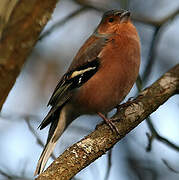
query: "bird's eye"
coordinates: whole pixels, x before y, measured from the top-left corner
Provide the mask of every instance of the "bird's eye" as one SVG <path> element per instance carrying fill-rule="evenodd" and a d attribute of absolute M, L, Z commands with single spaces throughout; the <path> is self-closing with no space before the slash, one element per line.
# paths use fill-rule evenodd
<path fill-rule="evenodd" d="M 110 19 L 107 21 L 112 22 L 115 20 L 113 18 L 108 18 Z"/>

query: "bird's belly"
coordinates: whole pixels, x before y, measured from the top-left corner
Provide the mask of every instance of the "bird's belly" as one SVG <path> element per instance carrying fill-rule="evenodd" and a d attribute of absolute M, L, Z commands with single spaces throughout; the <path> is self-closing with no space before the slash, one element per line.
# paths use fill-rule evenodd
<path fill-rule="evenodd" d="M 81 87 L 79 89 L 76 95 L 75 100 L 77 102 L 78 106 L 77 108 L 81 109 L 82 113 L 86 114 L 87 113 L 91 114 L 99 112 L 105 113 L 110 111 L 111 110 L 121 102 L 129 92 L 133 85 L 136 79 L 135 75 L 132 79 L 127 77 L 130 77 L 130 75 L 126 74 L 124 79 L 124 72 L 119 69 L 118 70 L 118 71 L 111 70 L 118 73 L 110 73 L 110 71 L 103 71 L 105 72 L 99 71 Z"/>

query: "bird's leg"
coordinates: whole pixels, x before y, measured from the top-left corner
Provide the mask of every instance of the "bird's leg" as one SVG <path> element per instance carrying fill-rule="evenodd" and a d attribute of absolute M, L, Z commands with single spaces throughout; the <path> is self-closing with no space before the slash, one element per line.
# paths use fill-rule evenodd
<path fill-rule="evenodd" d="M 98 115 L 105 121 L 108 126 L 109 124 L 109 126 L 112 130 L 113 131 L 117 133 L 118 135 L 119 133 L 119 132 L 116 126 L 113 121 L 113 119 L 109 119 L 104 115 L 102 113 L 98 112 Z"/>

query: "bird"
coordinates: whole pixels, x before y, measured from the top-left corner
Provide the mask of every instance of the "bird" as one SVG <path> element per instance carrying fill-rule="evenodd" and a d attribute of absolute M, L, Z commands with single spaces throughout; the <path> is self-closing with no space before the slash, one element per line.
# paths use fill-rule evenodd
<path fill-rule="evenodd" d="M 94 115 L 98 115 L 104 119 L 106 123 L 110 126 L 112 130 L 117 129 L 110 119 L 106 118 L 105 114 L 112 110 L 122 102 L 133 86 L 138 76 L 140 64 L 140 40 L 136 28 L 131 21 L 131 12 L 128 10 L 118 10 L 114 9 L 108 11 L 103 14 L 102 19 L 97 27 L 92 34 L 78 51 L 71 64 L 57 85 L 48 103 L 51 107 L 51 108 L 47 115 L 39 126 L 40 130 L 51 124 L 49 130 L 47 141 L 43 151 L 39 159 L 34 175 L 37 175 L 43 172 L 45 166 L 56 145 L 57 141 L 70 123 L 78 117 L 85 114 Z"/>

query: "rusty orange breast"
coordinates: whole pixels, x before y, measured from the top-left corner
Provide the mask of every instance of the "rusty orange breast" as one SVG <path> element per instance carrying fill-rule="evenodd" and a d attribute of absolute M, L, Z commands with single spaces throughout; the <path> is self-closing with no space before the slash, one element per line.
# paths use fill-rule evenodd
<path fill-rule="evenodd" d="M 76 94 L 75 99 L 80 108 L 84 109 L 85 113 L 108 112 L 121 102 L 129 92 L 135 82 L 138 75 L 140 62 L 140 46 L 139 42 L 136 38 L 125 36 L 115 35 L 111 37 L 111 38 L 107 44 L 103 49 L 99 55 L 100 61 L 100 67 L 96 74 L 92 77 L 81 87 L 79 89 Z"/>

